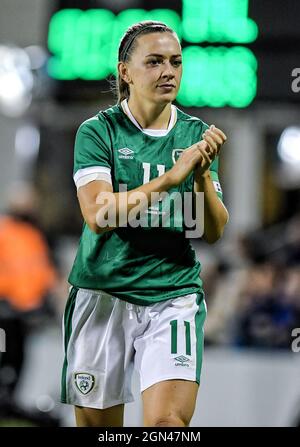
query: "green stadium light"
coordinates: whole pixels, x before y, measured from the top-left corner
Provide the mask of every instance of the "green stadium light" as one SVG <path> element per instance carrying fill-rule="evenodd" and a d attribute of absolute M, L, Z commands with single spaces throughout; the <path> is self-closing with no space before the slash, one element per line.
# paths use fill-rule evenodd
<path fill-rule="evenodd" d="M 127 28 L 134 23 L 149 19 L 162 21 L 174 29 L 180 38 L 181 34 L 181 19 L 175 11 L 166 9 L 157 9 L 150 11 L 139 9 L 130 9 L 122 11 L 117 17 L 110 11 L 105 9 L 92 9 L 85 11 L 78 9 L 63 9 L 53 15 L 49 24 L 48 43 L 48 48 L 54 56 L 49 59 L 48 68 L 49 75 L 55 79 L 68 80 L 79 79 L 92 80 L 103 79 L 111 73 L 115 73 L 117 61 L 117 50 L 120 39 Z"/>
<path fill-rule="evenodd" d="M 111 11 L 104 9 L 93 9 L 85 11 L 77 9 L 65 9 L 54 14 L 49 25 L 48 44 L 48 48 L 55 55 L 49 59 L 48 66 L 48 71 L 51 77 L 62 80 L 71 80 L 80 78 L 87 80 L 103 79 L 111 73 L 109 62 L 112 48 L 112 34 L 115 22 L 115 16 Z"/>
<path fill-rule="evenodd" d="M 230 48 L 222 47 L 209 47 L 203 48 L 196 46 L 183 48 L 183 75 L 180 90 L 177 97 L 177 101 L 184 106 L 201 106 L 222 107 L 227 105 L 233 107 L 246 107 L 252 102 L 256 95 L 257 87 L 257 61 L 250 49 L 242 47 L 234 47 Z"/>
<path fill-rule="evenodd" d="M 185 41 L 193 43 L 198 43 L 206 41 L 211 42 L 250 43 L 257 39 L 258 29 L 256 23 L 248 17 L 248 0 L 182 0 L 183 4 L 182 19 L 183 37 Z"/>
<path fill-rule="evenodd" d="M 73 9 L 60 10 L 52 16 L 49 24 L 48 47 L 52 54 L 48 62 L 48 72 L 51 77 L 60 80 L 102 80 L 112 74 L 116 75 L 117 51 L 120 39 L 127 28 L 134 23 L 149 19 L 162 21 L 175 30 L 179 37 L 194 43 L 202 41 L 249 42 L 257 37 L 257 27 L 247 16 L 248 0 L 183 0 L 183 20 L 174 10 L 160 9 L 149 11 L 141 9 L 128 9 L 121 12 L 116 16 L 110 11 L 105 9 L 91 9 L 87 10 Z M 215 107 L 229 106 L 234 107 L 247 107 L 256 96 L 257 78 L 257 61 L 250 49 L 243 47 L 208 47 L 204 48 L 194 45 L 183 49 L 184 64 L 183 77 L 177 101 L 184 106 L 198 106 L 205 105 Z M 207 27 L 200 27 L 204 16 L 207 21 Z M 214 16 L 219 16 L 219 23 Z M 224 21 L 224 13 L 228 21 Z M 215 13 L 218 5 L 218 14 Z M 239 26 L 244 28 L 239 30 Z"/>

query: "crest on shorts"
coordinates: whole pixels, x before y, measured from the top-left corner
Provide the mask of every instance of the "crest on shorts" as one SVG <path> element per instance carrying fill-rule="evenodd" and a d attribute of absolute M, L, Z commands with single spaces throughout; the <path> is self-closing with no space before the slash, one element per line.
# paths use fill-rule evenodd
<path fill-rule="evenodd" d="M 172 160 L 174 164 L 175 164 L 179 157 L 183 151 L 185 149 L 174 149 L 172 152 Z"/>
<path fill-rule="evenodd" d="M 76 387 L 81 393 L 85 395 L 89 393 L 93 388 L 95 383 L 95 378 L 92 374 L 81 372 L 83 373 L 75 373 L 74 378 Z"/>

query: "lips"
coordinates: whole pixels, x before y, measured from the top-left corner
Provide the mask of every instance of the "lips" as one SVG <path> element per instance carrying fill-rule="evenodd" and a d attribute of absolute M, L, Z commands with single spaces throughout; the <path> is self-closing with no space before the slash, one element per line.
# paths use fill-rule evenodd
<path fill-rule="evenodd" d="M 171 87 L 175 88 L 175 85 L 171 84 L 162 84 L 157 87 L 165 87 L 170 88 Z"/>

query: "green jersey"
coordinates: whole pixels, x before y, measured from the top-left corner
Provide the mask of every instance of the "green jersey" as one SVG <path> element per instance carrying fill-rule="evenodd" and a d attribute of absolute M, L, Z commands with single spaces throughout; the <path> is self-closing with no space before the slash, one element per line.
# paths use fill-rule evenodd
<path fill-rule="evenodd" d="M 199 275 L 201 267 L 190 241 L 185 234 L 186 227 L 181 206 L 172 206 L 170 198 L 173 194 L 182 197 L 185 192 L 193 193 L 193 185 L 194 181 L 192 172 L 182 184 L 169 190 L 167 198 L 160 200 L 140 214 L 141 225 L 134 228 L 129 224 L 101 234 L 96 234 L 84 223 L 83 230 L 77 254 L 69 279 L 70 284 L 80 288 L 103 290 L 116 297 L 135 304 L 146 305 L 191 293 L 198 292 L 202 289 L 202 282 Z M 180 150 L 187 148 L 201 139 L 203 133 L 208 127 L 204 122 L 183 112 L 172 104 L 173 127 L 165 131 L 141 129 L 131 116 L 124 112 L 122 106 L 118 104 L 99 113 L 82 124 L 78 129 L 75 142 L 74 169 L 74 180 L 78 183 L 83 176 L 90 176 L 90 180 L 96 179 L 99 172 L 112 183 L 114 192 L 134 189 L 163 174 L 172 167 L 180 154 Z M 210 166 L 211 175 L 217 195 L 222 201 L 222 194 L 218 177 L 218 158 Z M 166 213 L 169 217 L 168 225 L 161 225 L 161 221 Z"/>

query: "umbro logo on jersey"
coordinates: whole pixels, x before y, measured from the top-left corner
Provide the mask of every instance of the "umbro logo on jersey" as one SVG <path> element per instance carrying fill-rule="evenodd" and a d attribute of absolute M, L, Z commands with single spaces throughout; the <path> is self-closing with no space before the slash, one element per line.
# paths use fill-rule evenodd
<path fill-rule="evenodd" d="M 125 148 L 118 149 L 119 155 L 119 159 L 133 159 L 134 155 L 134 151 L 130 149 L 125 147 Z"/>
<path fill-rule="evenodd" d="M 133 153 L 134 151 L 128 148 L 122 148 L 118 150 L 118 152 L 124 155 L 128 155 Z"/>

